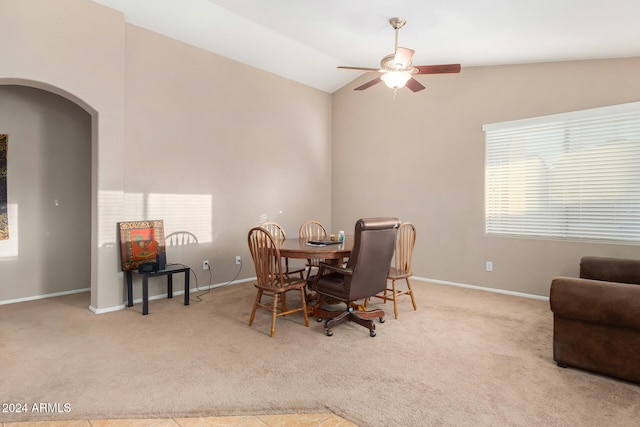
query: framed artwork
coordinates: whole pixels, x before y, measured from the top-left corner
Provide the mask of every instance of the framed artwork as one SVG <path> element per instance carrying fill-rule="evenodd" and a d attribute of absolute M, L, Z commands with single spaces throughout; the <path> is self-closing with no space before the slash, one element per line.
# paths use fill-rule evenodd
<path fill-rule="evenodd" d="M 142 262 L 157 262 L 158 254 L 165 253 L 164 227 L 163 220 L 153 220 L 149 221 L 138 221 L 118 222 L 120 234 L 121 262 L 122 270 L 125 271 L 137 269 Z"/>
<path fill-rule="evenodd" d="M 8 134 L 0 134 L 0 240 L 9 240 L 8 215 L 7 179 L 7 160 L 8 138 Z"/>

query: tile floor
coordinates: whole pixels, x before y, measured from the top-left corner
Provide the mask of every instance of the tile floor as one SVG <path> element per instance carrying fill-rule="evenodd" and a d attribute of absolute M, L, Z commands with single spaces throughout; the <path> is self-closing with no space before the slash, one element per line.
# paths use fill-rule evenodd
<path fill-rule="evenodd" d="M 357 427 L 356 425 L 336 415 L 329 413 L 315 414 L 268 415 L 248 416 L 236 416 L 189 418 L 155 419 L 87 420 L 20 422 L 10 422 L 0 423 L 0 427 Z"/>

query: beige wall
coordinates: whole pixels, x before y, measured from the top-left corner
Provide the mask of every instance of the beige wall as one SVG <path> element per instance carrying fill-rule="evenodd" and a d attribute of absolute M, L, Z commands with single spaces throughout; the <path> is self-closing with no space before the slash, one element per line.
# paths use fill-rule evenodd
<path fill-rule="evenodd" d="M 459 75 L 418 76 L 427 89 L 415 94 L 405 89 L 394 94 L 381 83 L 361 93 L 351 90 L 371 77 L 366 75 L 333 95 L 333 168 L 332 217 L 334 226 L 348 228 L 358 217 L 366 215 L 394 215 L 416 224 L 418 235 L 413 267 L 417 276 L 443 281 L 547 296 L 551 279 L 558 274 L 577 275 L 580 256 L 596 255 L 640 257 L 640 246 L 586 243 L 510 238 L 487 237 L 484 233 L 484 135 L 481 125 L 492 123 L 640 100 L 640 58 L 618 60 L 582 61 L 489 67 L 463 68 Z M 485 272 L 485 261 L 493 261 L 494 272 Z"/>
<path fill-rule="evenodd" d="M 328 94 L 204 51 L 135 26 L 128 26 L 126 65 L 126 130 L 127 152 L 125 163 L 126 220 L 134 220 L 141 217 L 164 219 L 165 234 L 182 230 L 190 231 L 199 238 L 198 248 L 168 248 L 168 261 L 184 263 L 193 267 L 200 286 L 208 284 L 210 275 L 202 270 L 202 260 L 210 260 L 213 268 L 213 283 L 225 283 L 236 275 L 235 255 L 241 255 L 245 263 L 240 278 L 254 277 L 254 273 L 246 238 L 250 228 L 268 219 L 281 222 L 289 236 L 297 236 L 300 223 L 314 217 L 330 227 L 330 178 L 331 98 Z"/>
<path fill-rule="evenodd" d="M 0 29 L 13 36 L 0 38 L 0 85 L 22 85 L 45 89 L 74 101 L 91 114 L 92 178 L 92 242 L 84 250 L 91 253 L 91 308 L 98 312 L 121 308 L 125 297 L 123 276 L 119 269 L 116 223 L 123 220 L 165 219 L 166 233 L 184 230 L 195 232 L 200 242 L 195 248 L 168 248 L 169 261 L 193 266 L 199 286 L 224 283 L 236 276 L 235 254 L 245 259 L 240 279 L 254 276 L 245 236 L 249 228 L 267 219 L 280 221 L 290 235 L 296 235 L 299 225 L 311 216 L 330 226 L 331 95 L 126 24 L 122 14 L 86 0 L 0 0 Z M 32 292 L 38 286 L 25 274 L 26 286 L 15 286 L 14 280 L 0 282 L 0 301 L 36 297 L 49 291 Z M 200 267 L 206 258 L 214 268 L 212 277 Z M 18 196 L 9 176 L 9 201 Z M 21 227 L 39 227 L 19 217 Z M 151 293 L 161 292 L 164 287 L 154 282 Z M 0 262 L 0 276 L 6 277 L 7 265 Z M 30 256 L 21 250 L 20 260 Z M 33 274 L 46 275 L 45 268 Z M 180 282 L 176 277 L 176 289 L 180 289 Z"/>

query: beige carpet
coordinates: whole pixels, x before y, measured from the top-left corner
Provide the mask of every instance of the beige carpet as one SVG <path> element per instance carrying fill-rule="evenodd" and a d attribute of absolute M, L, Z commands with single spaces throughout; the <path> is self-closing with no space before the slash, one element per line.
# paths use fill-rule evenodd
<path fill-rule="evenodd" d="M 249 283 L 213 290 L 185 308 L 180 297 L 150 301 L 149 316 L 142 316 L 140 303 L 127 310 L 95 316 L 88 310 L 89 294 L 80 294 L 0 307 L 0 403 L 41 403 L 58 404 L 60 413 L 0 413 L 0 421 L 228 415 L 330 411 L 362 426 L 637 426 L 640 419 L 640 386 L 577 370 L 557 368 L 551 357 L 552 315 L 547 302 L 454 287 L 415 282 L 418 311 L 412 311 L 408 298 L 403 301 L 398 320 L 393 319 L 392 306 L 387 302 L 387 322 L 377 325 L 377 337 L 370 338 L 367 330 L 355 324 L 339 325 L 331 338 L 324 335 L 322 325 L 311 318 L 309 329 L 304 327 L 301 313 L 278 319 L 275 338 L 269 338 L 269 314 L 260 310 L 252 328 L 246 326 L 255 290 Z"/>

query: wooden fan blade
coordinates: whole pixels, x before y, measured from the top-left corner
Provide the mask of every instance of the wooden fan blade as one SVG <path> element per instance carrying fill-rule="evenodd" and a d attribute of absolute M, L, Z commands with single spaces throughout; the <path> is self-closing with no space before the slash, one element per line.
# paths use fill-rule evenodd
<path fill-rule="evenodd" d="M 398 47 L 395 53 L 394 60 L 394 64 L 400 64 L 402 69 L 406 69 L 409 65 L 411 63 L 411 59 L 415 52 L 414 50 L 402 47 Z"/>
<path fill-rule="evenodd" d="M 355 67 L 343 66 L 339 66 L 336 68 L 343 69 L 353 70 L 364 71 L 377 72 L 380 70 L 377 68 L 373 68 Z"/>
<path fill-rule="evenodd" d="M 444 64 L 442 65 L 437 65 L 417 66 L 413 68 L 419 69 L 418 70 L 417 74 L 427 74 L 450 73 L 459 73 L 461 68 L 460 64 Z"/>
<path fill-rule="evenodd" d="M 424 85 L 423 85 L 415 79 L 414 78 L 410 78 L 406 83 L 406 87 L 410 89 L 411 91 L 416 92 L 420 91 L 426 88 L 425 87 Z"/>
<path fill-rule="evenodd" d="M 354 89 L 355 90 L 364 90 L 382 81 L 380 77 L 378 77 L 374 79 Z"/>

